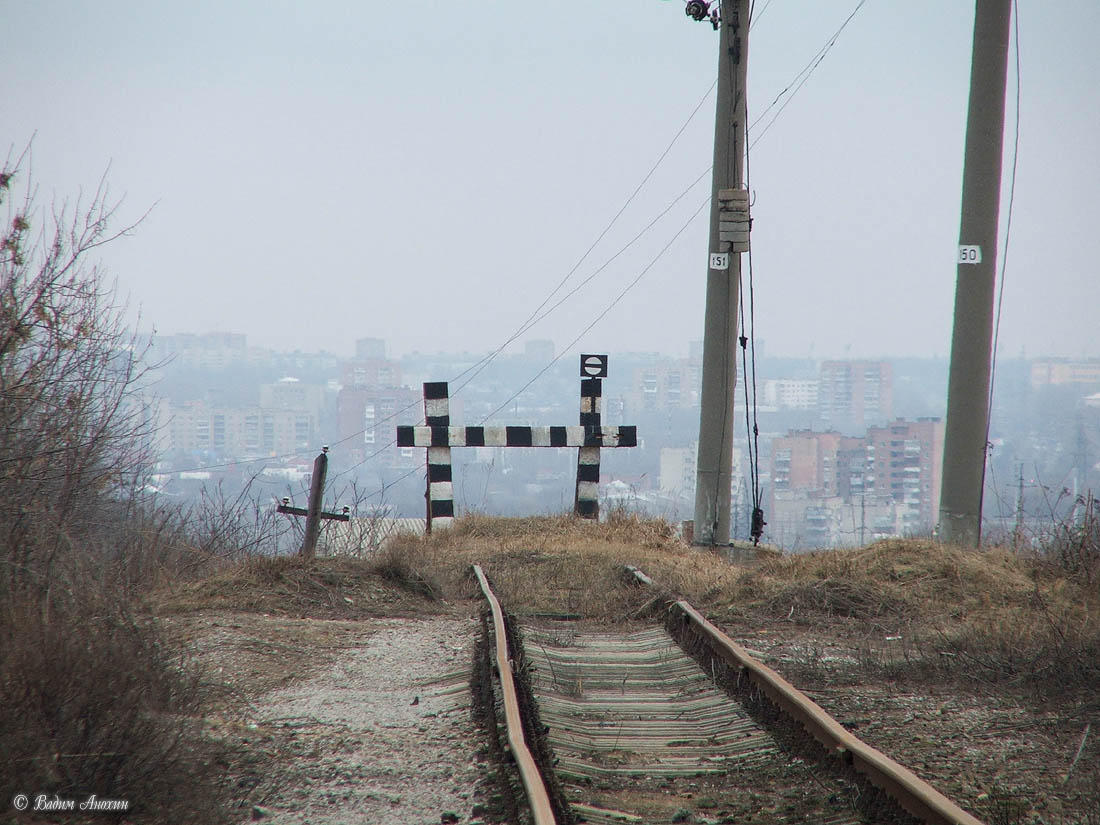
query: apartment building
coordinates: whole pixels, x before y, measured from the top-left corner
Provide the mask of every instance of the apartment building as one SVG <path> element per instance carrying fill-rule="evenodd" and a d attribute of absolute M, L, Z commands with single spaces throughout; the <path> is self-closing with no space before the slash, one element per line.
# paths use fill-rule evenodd
<path fill-rule="evenodd" d="M 940 418 L 922 418 L 915 421 L 896 420 L 887 426 L 869 429 L 866 438 L 866 469 L 864 475 L 864 488 L 867 494 L 890 499 L 909 508 L 903 531 L 910 534 L 930 530 L 938 521 L 943 455 L 944 425 Z"/>
<path fill-rule="evenodd" d="M 400 425 L 416 425 L 422 422 L 423 414 L 422 391 L 404 387 L 345 387 L 340 391 L 337 402 L 337 415 L 340 440 L 347 439 L 347 446 L 358 461 L 377 453 L 375 460 L 378 466 L 402 466 L 414 460 L 414 448 L 397 448 L 396 443 L 396 428 Z"/>
<path fill-rule="evenodd" d="M 767 379 L 763 383 L 760 399 L 764 405 L 778 409 L 811 410 L 817 409 L 819 401 L 819 381 L 815 380 L 795 379 Z"/>
<path fill-rule="evenodd" d="M 152 340 L 149 360 L 153 363 L 169 362 L 178 367 L 209 369 L 223 369 L 230 366 L 246 363 L 248 359 L 247 340 L 245 334 L 213 332 L 204 334 L 182 333 L 171 335 L 157 335 Z"/>
<path fill-rule="evenodd" d="M 226 456 L 245 458 L 292 454 L 315 448 L 317 420 L 312 414 L 299 410 L 265 409 L 259 406 L 239 407 L 219 406 L 196 400 L 171 405 L 166 448 L 183 451 L 213 451 Z"/>
<path fill-rule="evenodd" d="M 863 432 L 867 426 L 882 425 L 893 417 L 893 384 L 891 363 L 883 361 L 826 361 L 821 364 L 818 391 L 819 416 L 826 427 L 850 434 Z"/>
<path fill-rule="evenodd" d="M 1086 359 L 1080 360 L 1047 358 L 1034 360 L 1031 365 L 1030 378 L 1032 387 L 1036 389 L 1044 386 L 1073 384 L 1082 385 L 1100 385 L 1100 359 Z"/>
<path fill-rule="evenodd" d="M 402 385 L 402 374 L 401 367 L 397 362 L 385 359 L 370 358 L 351 361 L 344 364 L 341 371 L 341 383 L 343 387 L 356 389 L 398 387 Z"/>
<path fill-rule="evenodd" d="M 858 535 L 869 541 L 869 536 L 914 534 L 931 530 L 937 521 L 943 450 L 943 422 L 939 419 L 928 418 L 915 421 L 896 420 L 887 426 L 869 428 L 863 437 L 845 436 L 838 432 L 793 431 L 772 441 L 770 503 L 772 531 L 796 535 L 816 546 L 834 546 L 839 543 L 851 543 L 856 530 L 855 511 L 859 510 Z"/>
<path fill-rule="evenodd" d="M 657 358 L 651 364 L 633 369 L 628 389 L 622 395 L 628 414 L 647 411 L 680 409 L 698 406 L 701 384 L 701 363 L 690 359 Z"/>

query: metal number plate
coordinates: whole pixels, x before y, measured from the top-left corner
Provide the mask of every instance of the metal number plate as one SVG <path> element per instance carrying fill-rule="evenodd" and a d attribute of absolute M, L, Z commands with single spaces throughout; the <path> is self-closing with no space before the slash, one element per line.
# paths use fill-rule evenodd
<path fill-rule="evenodd" d="M 711 253 L 709 259 L 709 265 L 711 270 L 720 270 L 724 271 L 729 269 L 729 253 Z"/>
<path fill-rule="evenodd" d="M 982 251 L 980 245 L 959 245 L 958 250 L 957 264 L 978 264 L 982 262 Z"/>

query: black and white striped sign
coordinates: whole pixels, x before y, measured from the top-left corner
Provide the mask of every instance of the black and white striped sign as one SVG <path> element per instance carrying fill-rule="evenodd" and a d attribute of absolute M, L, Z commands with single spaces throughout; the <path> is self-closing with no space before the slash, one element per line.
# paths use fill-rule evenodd
<path fill-rule="evenodd" d="M 430 534 L 433 520 L 451 519 L 455 516 L 451 455 L 451 447 L 570 447 L 579 449 L 574 512 L 581 517 L 595 519 L 599 516 L 598 492 L 600 475 L 600 447 L 637 447 L 636 426 L 601 426 L 602 379 L 607 373 L 607 355 L 582 355 L 582 368 L 579 426 L 450 426 L 448 383 L 444 382 L 424 383 L 425 426 L 397 426 L 398 447 L 418 447 L 427 449 L 427 530 Z"/>
<path fill-rule="evenodd" d="M 553 447 L 637 447 L 636 426 L 501 426 L 487 427 L 401 426 L 397 428 L 398 447 L 534 447 L 538 448 Z"/>

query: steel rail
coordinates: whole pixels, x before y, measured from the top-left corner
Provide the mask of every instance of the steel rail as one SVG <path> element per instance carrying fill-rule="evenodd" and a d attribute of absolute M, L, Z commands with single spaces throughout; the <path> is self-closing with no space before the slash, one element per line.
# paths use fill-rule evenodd
<path fill-rule="evenodd" d="M 491 589 L 484 573 L 479 565 L 473 565 L 473 570 L 492 613 L 495 640 L 494 656 L 504 702 L 507 739 L 522 781 L 533 817 L 534 825 L 557 825 L 548 793 L 537 765 L 527 745 L 524 735 L 521 714 L 512 671 L 512 661 L 508 654 L 506 631 L 501 606 Z"/>
<path fill-rule="evenodd" d="M 731 666 L 738 669 L 756 684 L 777 707 L 801 724 L 803 728 L 827 749 L 836 754 L 866 776 L 870 782 L 884 791 L 909 813 L 931 825 L 984 825 L 981 821 L 957 805 L 911 771 L 853 735 L 823 709 L 772 669 L 755 659 L 749 652 L 712 624 L 687 601 L 670 597 L 669 602 L 709 643 L 711 650 Z M 635 567 L 627 566 L 627 571 L 639 582 L 649 587 L 657 587 L 651 578 Z"/>

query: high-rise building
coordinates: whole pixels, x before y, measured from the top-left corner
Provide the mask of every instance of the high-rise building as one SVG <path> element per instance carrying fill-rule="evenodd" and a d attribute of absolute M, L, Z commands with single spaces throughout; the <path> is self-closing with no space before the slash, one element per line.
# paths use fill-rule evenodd
<path fill-rule="evenodd" d="M 887 426 L 869 429 L 866 438 L 867 472 L 865 483 L 867 491 L 908 506 L 912 512 L 905 525 L 907 533 L 923 532 L 933 527 L 938 521 L 943 452 L 944 426 L 940 418 L 922 418 L 915 421 L 896 420 Z"/>
<path fill-rule="evenodd" d="M 223 456 L 245 458 L 280 455 L 286 456 L 316 448 L 317 419 L 309 411 L 286 409 L 265 409 L 257 406 L 239 407 L 228 407 L 209 404 L 203 401 L 189 401 L 171 405 L 167 444 L 167 449 L 186 451 L 212 451 Z"/>
<path fill-rule="evenodd" d="M 376 461 L 379 466 L 404 464 L 406 459 L 412 461 L 414 454 L 411 448 L 402 449 L 396 446 L 396 428 L 401 425 L 417 425 L 423 420 L 423 401 L 421 392 L 407 387 L 345 387 L 338 394 L 337 411 L 340 440 L 347 440 L 348 448 L 360 460 L 377 453 Z"/>
<path fill-rule="evenodd" d="M 386 344 L 384 339 L 367 337 L 358 339 L 355 341 L 355 358 L 358 360 L 386 360 Z"/>
<path fill-rule="evenodd" d="M 827 427 L 849 434 L 862 433 L 866 427 L 884 424 L 892 418 L 893 406 L 892 368 L 888 361 L 826 361 L 821 364 L 818 391 L 818 405 L 820 418 Z"/>
<path fill-rule="evenodd" d="M 865 437 L 844 436 L 837 432 L 794 431 L 772 441 L 770 502 L 773 532 L 782 524 L 785 531 L 815 546 L 830 546 L 856 536 L 867 539 L 890 534 L 910 535 L 930 531 L 937 522 L 943 451 L 943 422 L 937 418 L 923 418 L 916 421 L 896 420 L 886 426 L 869 428 Z"/>
<path fill-rule="evenodd" d="M 763 389 L 760 395 L 762 402 L 766 405 L 780 409 L 813 410 L 818 407 L 818 390 L 819 382 L 815 380 L 785 379 L 766 379 L 763 383 Z"/>
<path fill-rule="evenodd" d="M 1032 363 L 1030 377 L 1032 386 L 1037 389 L 1043 386 L 1072 384 L 1093 385 L 1100 385 L 1100 359 L 1080 359 L 1037 359 Z"/>
<path fill-rule="evenodd" d="M 628 413 L 635 414 L 640 412 L 698 407 L 701 382 L 701 365 L 689 359 L 659 358 L 649 365 L 634 369 L 629 387 L 623 396 Z"/>

